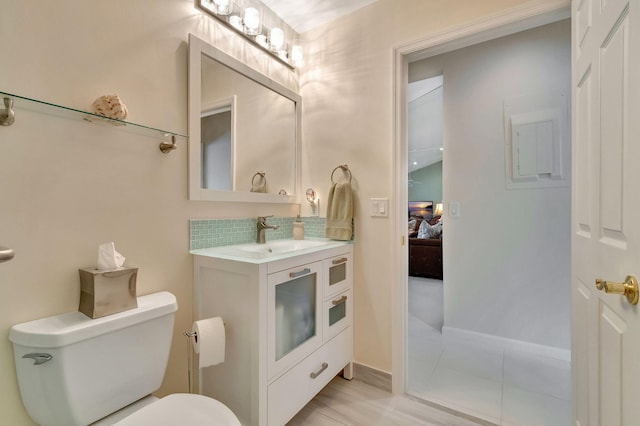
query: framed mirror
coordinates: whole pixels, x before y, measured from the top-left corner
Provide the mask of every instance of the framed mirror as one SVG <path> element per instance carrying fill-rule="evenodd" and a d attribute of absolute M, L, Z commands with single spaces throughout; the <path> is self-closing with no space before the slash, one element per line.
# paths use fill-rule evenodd
<path fill-rule="evenodd" d="M 189 200 L 284 203 L 296 203 L 300 179 L 300 145 L 301 97 L 297 94 L 190 33 L 189 45 Z"/>

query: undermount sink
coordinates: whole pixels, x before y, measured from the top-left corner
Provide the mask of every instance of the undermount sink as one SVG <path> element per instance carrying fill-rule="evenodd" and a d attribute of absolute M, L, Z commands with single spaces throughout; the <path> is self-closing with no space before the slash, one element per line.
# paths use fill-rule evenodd
<path fill-rule="evenodd" d="M 246 253 L 250 255 L 257 254 L 261 257 L 265 257 L 271 254 L 275 255 L 293 252 L 327 245 L 332 242 L 330 241 L 299 240 L 277 240 L 263 244 L 254 243 L 248 244 L 243 244 L 235 246 L 227 246 L 226 248 L 232 251 Z"/>
<path fill-rule="evenodd" d="M 263 261 L 267 261 L 276 258 L 283 258 L 299 254 L 311 252 L 337 245 L 341 245 L 345 243 L 341 241 L 319 239 L 315 240 L 308 239 L 300 240 L 285 239 L 270 241 L 264 244 L 251 243 L 192 250 L 191 254 L 225 258 L 234 260 Z"/>

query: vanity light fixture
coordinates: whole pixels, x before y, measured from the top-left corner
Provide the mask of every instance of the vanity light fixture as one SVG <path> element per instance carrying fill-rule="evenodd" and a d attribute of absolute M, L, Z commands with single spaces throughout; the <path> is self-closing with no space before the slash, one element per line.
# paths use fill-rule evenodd
<path fill-rule="evenodd" d="M 236 0 L 196 0 L 196 5 L 203 11 L 239 34 L 259 48 L 269 53 L 275 58 L 292 69 L 302 65 L 303 51 L 300 44 L 291 42 L 298 39 L 298 34 L 271 10 L 259 1 L 255 0 L 244 0 L 244 7 L 240 6 Z M 291 52 L 287 50 L 287 45 L 291 45 Z"/>

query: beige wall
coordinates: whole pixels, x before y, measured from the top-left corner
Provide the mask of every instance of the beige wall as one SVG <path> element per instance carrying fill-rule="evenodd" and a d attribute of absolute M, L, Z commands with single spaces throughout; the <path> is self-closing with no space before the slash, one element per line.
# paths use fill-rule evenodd
<path fill-rule="evenodd" d="M 392 217 L 385 219 L 368 217 L 368 199 L 376 197 L 388 197 L 392 202 L 393 166 L 393 48 L 438 33 L 502 13 L 505 9 L 529 3 L 521 0 L 458 0 L 454 1 L 420 0 L 381 0 L 322 28 L 305 33 L 305 65 L 300 80 L 301 94 L 304 100 L 303 159 L 303 187 L 315 184 L 321 200 L 326 202 L 331 170 L 339 163 L 347 163 L 353 172 L 356 195 L 355 295 L 355 357 L 358 362 L 387 372 L 391 371 L 392 282 L 397 278 L 393 263 L 393 250 L 401 248 L 392 241 Z"/>
<path fill-rule="evenodd" d="M 0 339 L 0 423 L 18 425 L 31 423 L 21 405 L 7 330 L 14 324 L 76 309 L 80 289 L 76 269 L 94 264 L 98 244 L 113 240 L 130 264 L 139 266 L 139 294 L 167 290 L 177 294 L 179 305 L 170 364 L 161 393 L 186 390 L 186 362 L 182 330 L 189 328 L 192 320 L 191 286 L 192 265 L 188 250 L 188 218 L 254 217 L 260 214 L 294 215 L 297 207 L 187 201 L 187 151 L 184 142 L 169 156 L 157 151 L 157 140 L 107 127 L 19 109 L 16 125 L 0 129 L 0 243 L 16 249 L 16 259 L 0 265 L 0 329 L 4 338 Z M 393 274 L 390 219 L 371 219 L 366 213 L 366 201 L 373 196 L 392 198 L 392 47 L 488 16 L 526 1 L 520 0 L 382 0 L 324 28 L 307 33 L 306 66 L 300 80 L 304 109 L 303 188 L 313 187 L 321 194 L 321 206 L 326 204 L 330 171 L 339 163 L 348 163 L 353 172 L 356 194 L 356 267 L 355 348 L 357 361 L 389 372 L 391 368 L 391 307 Z M 130 120 L 183 133 L 187 132 L 187 35 L 191 31 L 291 88 L 297 81 L 287 70 L 196 11 L 192 0 L 44 1 L 3 2 L 0 16 L 1 90 L 82 109 L 100 95 L 117 92 L 129 107 Z"/>
<path fill-rule="evenodd" d="M 18 109 L 15 125 L 0 128 L 0 244 L 15 248 L 16 258 L 0 265 L 0 396 L 0 424 L 23 425 L 31 424 L 22 406 L 15 375 L 13 356 L 8 336 L 10 325 L 77 309 L 79 294 L 78 268 L 95 265 L 98 244 L 114 240 L 129 264 L 139 267 L 138 294 L 167 290 L 176 294 L 179 303 L 170 362 L 161 394 L 187 390 L 185 342 L 181 332 L 190 328 L 192 320 L 192 260 L 188 252 L 189 218 L 254 217 L 267 214 L 295 216 L 298 206 L 187 202 L 187 146 L 183 140 L 172 154 L 162 155 L 157 147 L 160 140 L 101 125 Z M 0 17 L 0 49 L 1 53 L 0 90 L 83 109 L 88 108 L 97 96 L 117 91 L 129 108 L 130 120 L 186 134 L 187 130 L 187 40 L 189 31 L 206 40 L 217 40 L 216 45 L 241 60 L 263 68 L 271 77 L 295 90 L 296 80 L 286 68 L 267 58 L 253 55 L 257 51 L 195 10 L 192 0 L 79 1 L 69 0 L 50 2 L 31 0 L 3 2 Z"/>

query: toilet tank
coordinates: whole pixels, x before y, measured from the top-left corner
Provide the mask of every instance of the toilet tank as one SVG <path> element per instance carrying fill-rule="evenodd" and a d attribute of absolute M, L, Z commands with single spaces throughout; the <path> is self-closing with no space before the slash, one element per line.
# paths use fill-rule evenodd
<path fill-rule="evenodd" d="M 173 330 L 174 314 L 177 309 L 176 297 L 167 291 L 138 297 L 138 308 L 92 320 L 80 312 L 72 312 L 16 325 L 11 328 L 9 338 L 13 343 L 15 363 L 22 400 L 29 415 L 40 425 L 86 425 L 110 414 L 140 399 L 158 389 L 162 383 L 169 356 Z"/>

